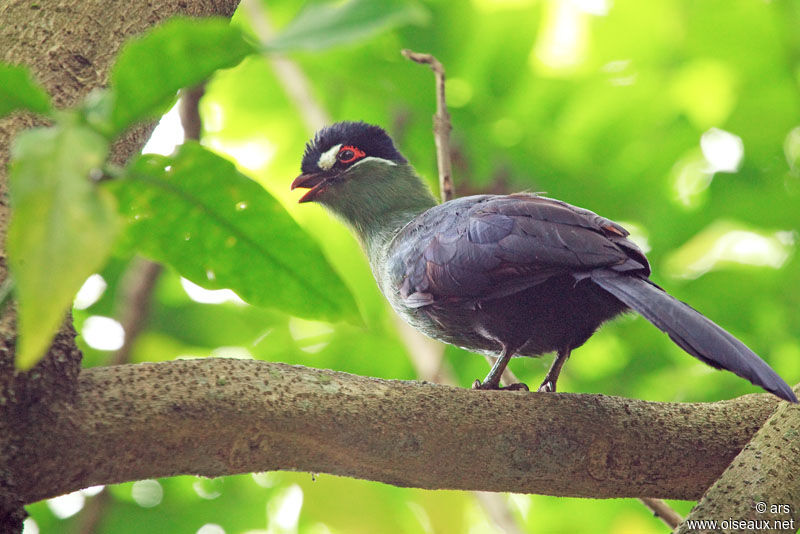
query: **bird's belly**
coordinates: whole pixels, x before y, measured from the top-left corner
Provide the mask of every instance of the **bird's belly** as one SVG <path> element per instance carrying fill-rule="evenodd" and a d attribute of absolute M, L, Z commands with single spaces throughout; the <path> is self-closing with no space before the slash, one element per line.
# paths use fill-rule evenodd
<path fill-rule="evenodd" d="M 627 309 L 620 301 L 587 279 L 576 282 L 570 274 L 552 278 L 543 283 L 511 295 L 490 299 L 439 299 L 433 304 L 418 308 L 398 307 L 397 311 L 413 326 L 430 337 L 474 351 L 496 353 L 506 344 L 515 350 L 517 355 L 533 356 L 565 348 L 575 348 L 583 344 L 603 322 L 612 318 Z"/>

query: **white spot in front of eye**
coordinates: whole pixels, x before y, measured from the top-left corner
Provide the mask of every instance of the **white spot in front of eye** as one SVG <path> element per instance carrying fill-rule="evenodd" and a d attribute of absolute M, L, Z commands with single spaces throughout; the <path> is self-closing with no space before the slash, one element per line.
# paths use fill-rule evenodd
<path fill-rule="evenodd" d="M 341 148 L 342 144 L 338 144 L 333 146 L 321 155 L 317 163 L 318 167 L 323 170 L 330 170 L 336 162 L 336 158 L 340 148 Z"/>

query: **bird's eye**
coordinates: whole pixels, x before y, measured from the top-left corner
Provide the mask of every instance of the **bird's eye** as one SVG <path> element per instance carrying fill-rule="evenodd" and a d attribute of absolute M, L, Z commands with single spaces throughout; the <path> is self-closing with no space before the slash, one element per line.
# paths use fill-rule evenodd
<path fill-rule="evenodd" d="M 339 151 L 337 155 L 337 159 L 344 164 L 349 164 L 365 156 L 364 152 L 357 148 L 352 146 L 343 146 Z"/>

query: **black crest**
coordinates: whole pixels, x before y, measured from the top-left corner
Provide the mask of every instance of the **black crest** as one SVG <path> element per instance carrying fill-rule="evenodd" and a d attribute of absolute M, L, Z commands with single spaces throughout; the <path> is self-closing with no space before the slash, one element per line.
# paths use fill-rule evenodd
<path fill-rule="evenodd" d="M 381 127 L 361 122 L 344 121 L 333 124 L 318 131 L 312 140 L 307 143 L 300 168 L 303 173 L 319 172 L 317 164 L 321 155 L 333 146 L 339 144 L 356 147 L 365 153 L 366 157 L 377 157 L 393 161 L 397 163 L 407 163 L 406 159 L 399 153 L 390 137 Z"/>

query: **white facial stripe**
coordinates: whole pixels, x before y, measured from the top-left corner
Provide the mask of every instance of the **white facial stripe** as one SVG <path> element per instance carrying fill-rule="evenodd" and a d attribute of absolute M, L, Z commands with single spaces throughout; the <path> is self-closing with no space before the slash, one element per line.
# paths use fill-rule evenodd
<path fill-rule="evenodd" d="M 322 154 L 319 158 L 317 164 L 319 168 L 326 171 L 331 169 L 335 163 L 337 155 L 342 144 L 337 144 Z"/>
<path fill-rule="evenodd" d="M 396 166 L 397 164 L 396 162 L 382 158 L 369 156 L 362 159 L 353 164 L 351 168 L 361 164 L 368 161 L 375 161 L 390 165 Z"/>

